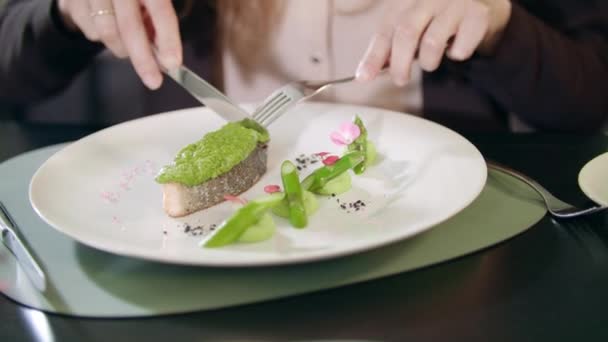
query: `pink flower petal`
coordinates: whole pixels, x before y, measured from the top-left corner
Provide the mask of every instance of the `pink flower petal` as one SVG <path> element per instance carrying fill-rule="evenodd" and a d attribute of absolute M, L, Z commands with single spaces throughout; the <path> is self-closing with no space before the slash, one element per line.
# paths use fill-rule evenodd
<path fill-rule="evenodd" d="M 351 122 L 346 122 L 342 124 L 341 123 L 340 130 L 341 135 L 351 142 L 358 138 L 360 136 L 361 132 L 359 127 L 355 124 Z"/>
<path fill-rule="evenodd" d="M 329 166 L 333 165 L 340 159 L 338 156 L 332 155 L 333 156 L 329 156 L 323 159 L 323 161 L 322 161 L 324 165 Z"/>
<path fill-rule="evenodd" d="M 329 152 L 319 152 L 314 155 L 316 155 L 320 157 L 324 157 L 330 154 Z"/>
<path fill-rule="evenodd" d="M 340 133 L 336 132 L 332 132 L 330 136 L 331 141 L 335 144 L 341 146 L 348 145 L 348 142 L 347 142 L 345 137 Z"/>
<path fill-rule="evenodd" d="M 268 185 L 264 187 L 264 191 L 269 194 L 270 194 L 282 191 L 279 185 Z"/>

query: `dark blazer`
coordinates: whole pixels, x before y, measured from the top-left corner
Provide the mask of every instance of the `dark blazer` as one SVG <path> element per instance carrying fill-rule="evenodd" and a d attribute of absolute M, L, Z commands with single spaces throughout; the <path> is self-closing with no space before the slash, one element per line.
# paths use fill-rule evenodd
<path fill-rule="evenodd" d="M 526 125 L 537 129 L 557 131 L 595 131 L 604 124 L 608 115 L 608 94 L 603 86 L 608 80 L 608 0 L 514 0 L 512 17 L 495 54 L 490 57 L 475 56 L 466 62 L 458 63 L 445 60 L 438 71 L 425 74 L 423 80 L 423 116 L 456 129 L 481 130 L 508 130 L 510 112 Z M 40 121 L 77 121 L 112 123 L 158 112 L 199 105 L 172 82 L 165 82 L 159 91 L 152 92 L 145 89 L 126 61 L 120 61 L 102 53 L 104 48 L 64 29 L 53 0 L 9 0 L 4 8 L 0 9 L 0 102 L 20 108 L 22 119 Z M 213 70 L 215 13 L 207 1 L 197 0 L 192 13 L 181 20 L 185 63 L 221 87 L 217 70 Z"/>

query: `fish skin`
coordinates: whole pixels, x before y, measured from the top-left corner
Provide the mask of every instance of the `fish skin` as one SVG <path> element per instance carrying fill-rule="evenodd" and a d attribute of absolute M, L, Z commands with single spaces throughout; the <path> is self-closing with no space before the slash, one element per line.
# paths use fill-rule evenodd
<path fill-rule="evenodd" d="M 195 186 L 188 186 L 178 183 L 171 183 L 163 184 L 162 188 L 163 192 L 163 207 L 166 213 L 172 217 L 179 217 L 188 215 L 197 211 L 205 209 L 225 201 L 224 195 L 239 195 L 254 186 L 267 170 L 267 145 L 258 145 L 250 154 L 250 155 L 226 173 Z"/>

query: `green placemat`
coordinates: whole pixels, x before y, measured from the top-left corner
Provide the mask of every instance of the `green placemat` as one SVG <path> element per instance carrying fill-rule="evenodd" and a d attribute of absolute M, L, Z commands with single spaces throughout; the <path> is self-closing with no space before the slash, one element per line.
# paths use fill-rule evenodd
<path fill-rule="evenodd" d="M 490 172 L 486 186 L 480 196 L 467 208 L 456 216 L 435 228 L 408 240 L 375 250 L 333 260 L 293 266 L 229 269 L 167 265 L 114 255 L 96 250 L 75 242 L 47 225 L 35 214 L 29 203 L 28 190 L 30 178 L 40 165 L 62 146 L 51 146 L 19 156 L 0 164 L 0 196 L 34 249 L 41 259 L 48 276 L 49 288 L 43 295 L 34 289 L 8 250 L 0 243 L 0 285 L 3 293 L 17 302 L 46 311 L 78 316 L 111 317 L 147 316 L 219 308 L 273 299 L 356 283 L 423 267 L 461 256 L 495 244 L 522 232 L 536 223 L 546 213 L 535 192 L 511 177 L 498 173 Z"/>

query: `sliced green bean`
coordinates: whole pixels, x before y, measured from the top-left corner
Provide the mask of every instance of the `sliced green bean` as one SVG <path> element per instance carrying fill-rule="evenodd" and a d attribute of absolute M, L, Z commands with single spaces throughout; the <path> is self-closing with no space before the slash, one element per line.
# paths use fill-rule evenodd
<path fill-rule="evenodd" d="M 205 247 L 220 247 L 234 242 L 250 227 L 258 222 L 267 211 L 280 203 L 285 196 L 281 193 L 272 194 L 250 202 L 236 211 L 232 216 L 222 223 L 214 233 L 202 240 L 200 244 Z"/>
<path fill-rule="evenodd" d="M 306 226 L 308 222 L 308 220 L 304 204 L 303 193 L 296 167 L 291 161 L 284 161 L 281 167 L 281 173 L 283 186 L 289 209 L 289 220 L 292 225 L 297 228 L 302 228 Z"/>
<path fill-rule="evenodd" d="M 370 163 L 367 159 L 368 155 L 367 148 L 368 150 L 368 135 L 367 130 L 359 116 L 355 117 L 354 124 L 358 126 L 360 130 L 360 136 L 356 139 L 348 146 L 347 151 L 352 152 L 356 151 L 364 154 L 365 160 L 352 169 L 358 175 L 362 174 Z"/>
<path fill-rule="evenodd" d="M 324 187 L 327 182 L 339 176 L 350 169 L 354 168 L 365 160 L 364 154 L 361 152 L 350 152 L 338 160 L 334 165 L 322 167 L 316 170 L 303 180 L 302 187 L 308 191 L 315 192 Z"/>

